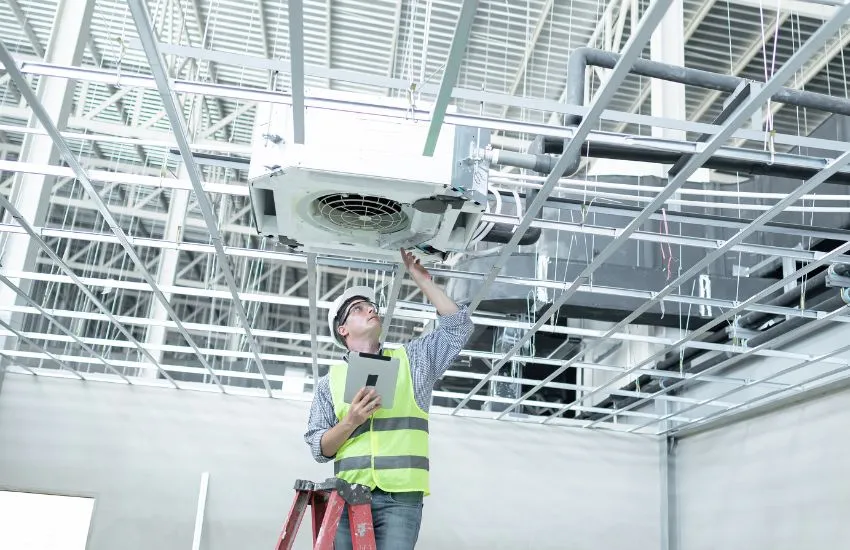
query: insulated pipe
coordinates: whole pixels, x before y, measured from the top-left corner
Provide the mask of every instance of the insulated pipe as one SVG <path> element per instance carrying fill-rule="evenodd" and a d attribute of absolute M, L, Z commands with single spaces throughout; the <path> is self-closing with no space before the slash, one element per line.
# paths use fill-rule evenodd
<path fill-rule="evenodd" d="M 530 170 L 535 172 L 549 174 L 556 165 L 557 158 L 549 155 L 520 153 L 496 149 L 483 151 L 484 156 L 494 164 L 508 166 Z"/>
<path fill-rule="evenodd" d="M 515 227 L 514 225 L 496 223 L 485 235 L 480 241 L 487 242 L 505 244 L 509 242 L 513 236 Z M 536 243 L 539 239 L 542 233 L 542 229 L 535 227 L 530 227 L 523 235 L 517 245 L 528 245 Z"/>
<path fill-rule="evenodd" d="M 486 149 L 481 151 L 482 156 L 493 163 L 499 165 L 513 166 L 530 170 L 540 173 L 549 174 L 554 170 L 560 157 L 548 155 L 531 155 L 523 153 L 494 149 Z M 572 175 L 579 169 L 581 162 L 582 151 L 580 147 L 574 154 L 574 158 L 566 165 L 563 174 L 559 177 L 568 177 Z M 569 140 L 564 140 L 562 149 L 566 151 Z"/>
<path fill-rule="evenodd" d="M 762 175 L 801 179 L 809 179 L 826 167 L 833 160 L 829 158 L 814 158 L 788 154 L 739 148 L 722 147 L 702 165 L 706 168 L 749 176 Z M 691 155 L 695 149 L 693 142 L 689 142 L 618 134 L 609 134 L 604 141 L 593 141 L 582 145 L 579 155 L 637 162 L 664 164 L 674 164 L 686 155 Z M 532 154 L 493 149 L 480 151 L 482 155 L 494 164 L 522 168 L 545 174 L 549 174 L 557 159 L 557 155 Z M 840 170 L 825 181 L 831 183 L 850 185 L 850 170 Z"/>
<path fill-rule="evenodd" d="M 734 92 L 741 83 L 747 82 L 743 78 L 657 62 L 639 58 L 633 64 L 630 72 L 634 74 L 724 92 Z M 584 84 L 587 65 L 613 69 L 620 58 L 620 54 L 588 47 L 580 47 L 573 51 L 568 62 L 566 102 L 577 106 L 584 104 Z M 782 87 L 771 97 L 773 101 L 837 114 L 850 115 L 850 100 L 816 93 Z M 569 126 L 578 125 L 582 117 L 574 115 L 565 115 L 565 125 Z"/>

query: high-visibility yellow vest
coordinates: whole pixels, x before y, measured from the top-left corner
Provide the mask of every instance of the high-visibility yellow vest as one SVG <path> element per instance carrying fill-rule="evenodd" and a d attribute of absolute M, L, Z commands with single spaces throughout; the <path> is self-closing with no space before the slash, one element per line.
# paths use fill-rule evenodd
<path fill-rule="evenodd" d="M 338 450 L 334 460 L 334 476 L 346 481 L 384 490 L 388 492 L 422 491 L 425 495 L 429 495 L 428 413 L 421 409 L 415 399 L 409 361 L 404 347 L 396 349 L 383 351 L 383 355 L 396 357 L 400 360 L 395 394 L 392 409 L 379 408 L 372 417 L 354 431 Z M 347 362 L 330 366 L 329 381 L 336 417 L 340 421 L 347 415 L 350 405 L 343 400 L 347 368 Z"/>

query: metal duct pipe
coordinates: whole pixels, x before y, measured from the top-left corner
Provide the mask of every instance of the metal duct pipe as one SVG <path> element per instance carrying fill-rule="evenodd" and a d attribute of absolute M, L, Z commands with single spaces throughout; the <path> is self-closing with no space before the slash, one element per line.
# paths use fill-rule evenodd
<path fill-rule="evenodd" d="M 746 82 L 744 78 L 720 74 L 642 59 L 637 59 L 632 66 L 630 73 L 643 76 L 730 93 L 736 90 L 738 86 Z M 570 104 L 584 105 L 584 86 L 586 67 L 591 66 L 613 69 L 620 58 L 620 54 L 587 47 L 580 47 L 573 51 L 568 62 L 567 87 L 566 101 Z M 850 100 L 816 93 L 792 89 L 783 87 L 771 97 L 772 101 L 839 114 L 850 115 Z M 565 119 L 565 125 L 579 125 L 581 116 L 567 115 Z"/>

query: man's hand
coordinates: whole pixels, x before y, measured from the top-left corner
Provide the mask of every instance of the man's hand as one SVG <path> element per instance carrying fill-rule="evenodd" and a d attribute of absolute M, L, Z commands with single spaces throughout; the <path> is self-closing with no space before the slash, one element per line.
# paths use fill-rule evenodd
<path fill-rule="evenodd" d="M 380 397 L 373 388 L 364 387 L 360 389 L 354 398 L 348 412 L 343 420 L 326 431 L 320 441 L 321 453 L 328 458 L 333 458 L 339 449 L 357 428 L 365 422 L 373 414 L 380 408 Z"/>
<path fill-rule="evenodd" d="M 423 281 L 430 281 L 432 278 L 426 268 L 421 265 L 420 260 L 413 255 L 402 248 L 400 250 L 403 262 L 407 270 L 415 282 L 419 283 Z"/>
<path fill-rule="evenodd" d="M 435 307 L 439 315 L 447 315 L 452 314 L 458 311 L 458 307 L 453 300 L 448 297 L 443 290 L 436 285 L 427 269 L 421 265 L 419 259 L 412 254 L 402 249 L 400 249 L 403 262 L 412 279 L 428 299 Z"/>
<path fill-rule="evenodd" d="M 360 389 L 353 399 L 350 407 L 345 419 L 350 425 L 356 428 L 363 424 L 371 415 L 377 411 L 380 406 L 380 397 L 373 388 L 364 387 Z"/>

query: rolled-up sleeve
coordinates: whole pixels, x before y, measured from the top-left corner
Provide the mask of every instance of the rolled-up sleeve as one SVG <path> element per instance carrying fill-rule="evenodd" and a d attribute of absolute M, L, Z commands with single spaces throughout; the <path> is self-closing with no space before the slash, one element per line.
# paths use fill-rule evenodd
<path fill-rule="evenodd" d="M 446 371 L 466 344 L 474 330 L 474 326 L 467 306 L 460 306 L 457 312 L 447 315 L 438 317 L 438 327 L 430 333 L 410 342 L 408 346 L 409 354 L 417 356 L 414 366 L 413 377 L 417 378 L 421 377 L 425 387 L 433 386 Z"/>
<path fill-rule="evenodd" d="M 321 463 L 328 462 L 334 458 L 322 455 L 321 446 L 321 439 L 325 432 L 337 423 L 331 398 L 328 378 L 325 376 L 320 378 L 316 386 L 308 420 L 307 430 L 304 435 L 305 442 L 309 445 L 314 459 Z"/>

